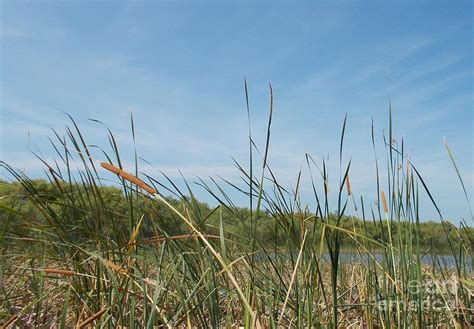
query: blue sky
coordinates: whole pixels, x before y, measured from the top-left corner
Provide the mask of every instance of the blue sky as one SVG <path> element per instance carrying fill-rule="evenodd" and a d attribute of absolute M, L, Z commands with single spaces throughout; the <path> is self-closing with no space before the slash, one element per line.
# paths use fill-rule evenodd
<path fill-rule="evenodd" d="M 471 1 L 411 1 L 374 2 L 358 1 L 321 2 L 122 2 L 34 2 L 22 3 L 3 1 L 1 5 L 1 139 L 0 158 L 36 177 L 42 176 L 42 166 L 27 149 L 39 149 L 47 157 L 53 155 L 47 141 L 51 128 L 62 130 L 68 121 L 63 112 L 68 112 L 79 122 L 90 144 L 108 146 L 103 127 L 86 119 L 95 118 L 105 122 L 117 136 L 125 160 L 132 169 L 133 157 L 129 118 L 134 113 L 137 130 L 137 152 L 154 166 L 142 163 L 143 172 L 158 176 L 159 169 L 178 180 L 178 167 L 188 179 L 221 175 L 237 183 L 240 174 L 233 166 L 231 156 L 247 164 L 247 123 L 243 85 L 244 76 L 248 80 L 253 131 L 257 142 L 263 149 L 268 109 L 268 83 L 272 82 L 274 94 L 274 115 L 269 163 L 285 185 L 294 186 L 306 152 L 318 159 L 327 158 L 334 180 L 338 177 L 337 157 L 341 122 L 348 113 L 345 160 L 352 159 L 351 181 L 355 193 L 372 202 L 376 199 L 374 165 L 370 136 L 373 117 L 379 142 L 387 129 L 388 99 L 392 100 L 395 138 L 403 138 L 413 162 L 424 176 L 445 216 L 456 222 L 462 217 L 469 221 L 468 208 L 442 142 L 445 136 L 456 158 L 472 199 L 473 173 L 473 32 L 472 28 L 473 10 Z M 422 218 L 436 218 L 425 196 Z M 302 189 L 303 198 L 309 199 L 310 185 L 307 179 Z M 199 198 L 212 203 L 210 196 L 198 191 Z M 378 143 L 378 156 L 384 161 L 383 145 Z"/>

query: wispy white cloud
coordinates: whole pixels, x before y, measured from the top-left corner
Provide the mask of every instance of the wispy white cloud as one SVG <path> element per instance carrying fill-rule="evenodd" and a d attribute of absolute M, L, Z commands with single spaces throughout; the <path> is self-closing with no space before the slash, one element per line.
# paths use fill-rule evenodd
<path fill-rule="evenodd" d="M 0 38 L 3 39 L 30 39 L 34 38 L 34 35 L 21 29 L 8 27 L 2 27 L 0 30 Z"/>

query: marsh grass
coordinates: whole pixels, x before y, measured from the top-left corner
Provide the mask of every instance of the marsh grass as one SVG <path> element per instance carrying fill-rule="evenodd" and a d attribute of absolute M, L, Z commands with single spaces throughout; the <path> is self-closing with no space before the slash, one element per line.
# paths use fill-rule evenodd
<path fill-rule="evenodd" d="M 53 202 L 39 191 L 26 174 L 1 161 L 1 166 L 25 189 L 24 199 L 32 203 L 42 220 L 18 231 L 11 229 L 13 220 L 24 215 L 21 206 L 4 207 L 6 215 L 1 224 L 1 321 L 5 326 L 72 327 L 270 327 L 328 327 L 381 328 L 421 327 L 469 327 L 473 325 L 473 306 L 472 241 L 464 221 L 457 228 L 443 218 L 422 175 L 404 153 L 404 143 L 393 139 L 390 106 L 388 136 L 384 136 L 387 166 L 382 169 L 377 156 L 374 129 L 372 135 L 377 193 L 380 197 L 375 204 L 356 198 L 349 180 L 350 163 L 343 160 L 346 117 L 342 125 L 339 152 L 339 186 L 329 186 L 328 166 L 324 159 L 319 164 L 308 154 L 305 159 L 311 181 L 302 183 L 300 173 L 294 188 L 281 185 L 268 163 L 273 97 L 270 85 L 270 110 L 263 156 L 254 142 L 249 124 L 249 166 L 234 161 L 242 179 L 241 187 L 224 179 L 199 180 L 197 184 L 216 199 L 217 206 L 206 213 L 201 210 L 190 183 L 185 180 L 182 189 L 166 175 L 158 179 L 141 173 L 136 150 L 134 154 L 135 174 L 123 174 L 123 161 L 113 134 L 109 131 L 108 136 L 111 152 L 100 151 L 101 159 L 108 164 L 100 165 L 92 158 L 93 151 L 73 119 L 63 135 L 55 131 L 51 144 L 57 156 L 53 162 L 43 160 L 46 176 L 61 196 Z M 433 252 L 420 247 L 420 203 L 429 201 L 437 209 L 448 239 L 454 267 L 446 267 L 435 253 L 431 255 L 432 266 L 422 265 L 422 257 Z M 110 206 L 102 193 L 106 171 L 112 165 L 117 167 L 116 173 L 129 207 L 127 213 L 118 213 Z M 259 240 L 255 230 L 264 211 L 272 217 L 274 232 L 283 232 L 284 241 L 270 243 Z M 159 210 L 169 210 L 176 220 L 186 224 L 188 231 L 173 235 L 160 220 Z M 244 218 L 232 201 L 228 190 L 238 191 L 248 198 L 250 212 Z M 353 262 L 342 261 L 341 237 L 349 237 L 355 244 Z M 313 211 L 302 203 L 299 192 L 302 184 L 310 184 L 314 196 Z M 241 230 L 227 231 L 222 217 L 223 210 L 230 214 Z M 368 238 L 366 224 L 369 220 L 383 232 L 378 239 Z M 349 230 L 341 226 L 341 220 L 349 213 L 360 218 Z M 207 222 L 211 216 L 220 216 L 219 224 L 210 235 Z M 445 144 L 468 201 L 466 189 L 451 152 Z M 143 225 L 153 228 L 154 238 L 143 235 Z M 247 88 L 245 83 L 247 114 L 251 121 Z M 387 181 L 380 181 L 380 170 L 387 170 Z M 145 186 L 134 178 L 139 176 L 148 182 Z M 331 193 L 336 194 L 337 204 L 331 204 Z M 136 130 L 131 117 L 133 143 Z M 454 230 L 458 238 L 453 240 L 450 233 Z M 316 224 L 323 226 L 321 231 L 315 230 Z M 394 238 L 393 231 L 404 232 Z M 255 165 L 259 155 L 262 166 Z"/>

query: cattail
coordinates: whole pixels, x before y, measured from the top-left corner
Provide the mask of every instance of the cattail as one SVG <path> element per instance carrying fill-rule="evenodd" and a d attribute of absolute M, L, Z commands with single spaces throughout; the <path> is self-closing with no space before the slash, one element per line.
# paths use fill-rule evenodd
<path fill-rule="evenodd" d="M 384 213 L 388 213 L 388 209 L 386 200 L 384 191 L 382 189 L 381 194 L 381 198 L 384 211 Z"/>
<path fill-rule="evenodd" d="M 75 272 L 74 271 L 62 269 L 47 268 L 43 270 L 45 271 L 43 272 L 50 274 L 55 274 L 67 276 L 71 276 L 75 274 Z"/>
<path fill-rule="evenodd" d="M 78 324 L 77 328 L 82 328 L 89 327 L 90 324 L 94 321 L 102 316 L 107 310 L 108 309 L 102 309 L 88 318 L 84 321 L 82 323 Z"/>
<path fill-rule="evenodd" d="M 102 162 L 101 161 L 101 166 L 106 169 L 116 174 L 124 179 L 141 188 L 151 194 L 155 194 L 158 192 L 157 191 L 138 178 L 108 163 Z"/>
<path fill-rule="evenodd" d="M 108 260 L 107 259 L 106 264 L 113 272 L 121 274 L 125 274 L 126 272 L 121 266 L 117 265 L 112 262 Z"/>
<path fill-rule="evenodd" d="M 349 179 L 349 175 L 347 175 L 346 178 L 346 187 L 347 193 L 350 197 L 351 193 L 351 187 Z"/>
<path fill-rule="evenodd" d="M 0 328 L 6 328 L 11 325 L 17 320 L 18 316 L 19 315 L 14 315 L 14 316 L 7 320 L 4 324 L 0 326 Z"/>

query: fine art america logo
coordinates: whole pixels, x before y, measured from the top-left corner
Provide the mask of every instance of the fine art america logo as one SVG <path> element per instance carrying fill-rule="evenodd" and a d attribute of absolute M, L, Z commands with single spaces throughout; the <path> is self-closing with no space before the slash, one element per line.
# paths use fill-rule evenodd
<path fill-rule="evenodd" d="M 443 280 L 439 280 L 431 279 L 421 283 L 417 280 L 410 280 L 407 285 L 403 285 L 400 281 L 395 281 L 397 292 L 404 287 L 403 293 L 391 299 L 385 299 L 373 302 L 380 311 L 387 311 L 391 310 L 404 309 L 408 311 L 416 311 L 421 309 L 437 311 L 450 310 L 456 307 L 455 298 L 451 298 L 457 295 L 459 284 L 457 278 L 447 278 Z M 387 278 L 382 277 L 380 282 Z"/>

